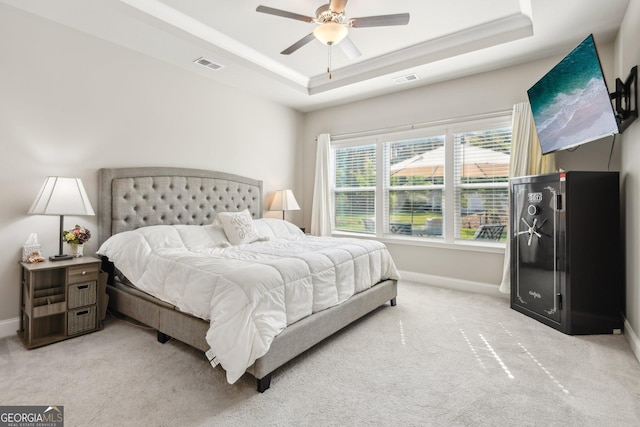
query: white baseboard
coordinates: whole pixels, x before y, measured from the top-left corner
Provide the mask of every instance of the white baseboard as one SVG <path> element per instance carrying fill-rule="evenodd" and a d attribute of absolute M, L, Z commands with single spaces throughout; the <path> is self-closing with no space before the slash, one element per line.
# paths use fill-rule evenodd
<path fill-rule="evenodd" d="M 450 289 L 451 289 L 506 298 L 510 296 L 499 291 L 499 285 L 479 282 L 475 281 L 470 281 L 441 276 L 432 275 L 407 271 L 400 271 L 400 274 L 403 280 L 420 283 Z"/>
<path fill-rule="evenodd" d="M 640 340 L 638 336 L 629 323 L 625 317 L 624 322 L 624 334 L 626 338 L 630 345 L 632 351 L 640 364 Z"/>
<path fill-rule="evenodd" d="M 16 334 L 17 330 L 19 329 L 20 325 L 19 326 L 20 318 L 19 317 L 0 321 L 0 338 L 4 338 Z"/>

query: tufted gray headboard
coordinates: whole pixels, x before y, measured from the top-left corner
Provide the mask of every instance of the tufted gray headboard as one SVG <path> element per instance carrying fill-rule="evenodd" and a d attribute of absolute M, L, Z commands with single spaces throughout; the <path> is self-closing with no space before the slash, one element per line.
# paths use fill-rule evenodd
<path fill-rule="evenodd" d="M 161 167 L 144 167 L 140 168 L 99 169 L 99 210 L 98 214 L 99 244 L 103 243 L 111 235 L 145 226 L 182 224 L 191 225 L 203 225 L 211 223 L 218 212 L 249 210 L 254 218 L 262 218 L 262 181 L 222 172 L 183 168 Z"/>

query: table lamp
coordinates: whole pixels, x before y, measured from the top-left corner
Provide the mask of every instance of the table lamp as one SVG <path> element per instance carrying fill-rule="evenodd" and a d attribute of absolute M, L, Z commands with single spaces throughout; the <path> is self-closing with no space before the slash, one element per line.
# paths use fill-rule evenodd
<path fill-rule="evenodd" d="M 285 218 L 285 211 L 294 210 L 301 210 L 291 190 L 287 189 L 276 191 L 273 199 L 268 210 L 273 211 L 281 210 L 283 215 L 283 221 Z"/>
<path fill-rule="evenodd" d="M 65 260 L 73 257 L 63 253 L 63 232 L 64 215 L 96 215 L 92 207 L 83 185 L 81 179 L 77 178 L 53 177 L 48 177 L 45 181 L 37 197 L 28 212 L 29 214 L 50 215 L 60 215 L 59 246 L 59 254 L 48 258 L 52 261 Z"/>

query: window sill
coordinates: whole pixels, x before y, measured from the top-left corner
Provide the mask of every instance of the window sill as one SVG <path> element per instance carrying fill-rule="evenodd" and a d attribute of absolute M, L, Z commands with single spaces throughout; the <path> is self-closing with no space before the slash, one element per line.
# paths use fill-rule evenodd
<path fill-rule="evenodd" d="M 333 232 L 332 237 L 348 237 L 372 240 L 377 240 L 384 243 L 412 246 L 437 248 L 480 252 L 491 253 L 497 253 L 504 254 L 506 243 L 483 241 L 468 241 L 460 240 L 453 243 L 445 242 L 441 239 L 418 238 L 414 237 L 389 234 L 382 237 L 378 237 L 368 234 L 344 232 Z"/>

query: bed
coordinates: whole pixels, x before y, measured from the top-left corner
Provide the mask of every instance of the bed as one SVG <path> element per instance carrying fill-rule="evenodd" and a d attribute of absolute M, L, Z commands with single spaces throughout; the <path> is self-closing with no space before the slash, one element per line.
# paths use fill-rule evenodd
<path fill-rule="evenodd" d="M 287 234 L 289 250 L 297 251 L 295 245 L 304 243 L 304 239 L 313 239 L 291 229 L 292 225 L 280 220 L 262 219 L 262 181 L 222 172 L 181 168 L 145 168 L 100 169 L 99 174 L 99 197 L 98 234 L 101 251 L 104 243 L 131 234 L 144 236 L 158 229 L 173 233 L 209 227 L 221 212 L 247 212 L 262 228 L 268 226 Z M 349 324 L 388 302 L 392 307 L 396 304 L 398 272 L 393 265 L 389 269 L 385 258 L 385 269 L 391 271 L 362 290 L 335 305 L 317 310 L 286 326 L 271 339 L 266 352 L 257 357 L 245 370 L 256 378 L 258 391 L 263 392 L 270 387 L 272 374 L 276 369 Z M 103 256 L 103 268 L 109 275 L 107 290 L 109 297 L 109 308 L 157 330 L 158 341 L 165 342 L 173 337 L 206 353 L 211 362 L 211 331 L 215 322 L 213 316 L 206 320 L 184 309 L 132 286 L 123 278 L 117 262 L 111 262 L 116 257 L 112 251 L 112 257 Z M 285 230 L 273 221 L 287 223 Z M 257 248 L 263 243 L 252 243 L 250 247 Z M 276 245 L 276 238 L 264 245 Z M 261 264 L 257 263 L 255 272 L 260 272 Z M 127 257 L 121 256 L 119 261 L 123 264 Z M 354 243 L 356 248 L 365 244 Z M 186 226 L 202 226 L 190 229 Z M 336 282 L 337 287 L 344 285 Z M 164 262 L 175 262 L 171 259 Z"/>

